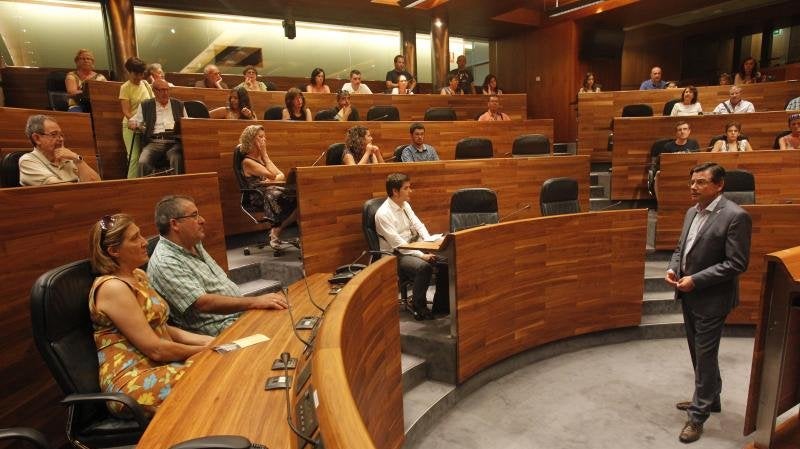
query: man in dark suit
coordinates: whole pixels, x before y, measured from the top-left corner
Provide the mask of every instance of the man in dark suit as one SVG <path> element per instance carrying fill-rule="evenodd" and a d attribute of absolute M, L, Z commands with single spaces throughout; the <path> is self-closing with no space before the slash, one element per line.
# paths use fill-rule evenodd
<path fill-rule="evenodd" d="M 139 129 L 142 133 L 142 150 L 138 160 L 139 176 L 147 176 L 154 172 L 162 159 L 166 158 L 171 169 L 177 174 L 183 174 L 183 159 L 180 132 L 180 121 L 187 116 L 182 102 L 169 96 L 169 84 L 163 80 L 156 80 L 152 86 L 156 98 L 143 101 L 138 108 L 136 113 L 129 121 L 128 126 L 132 129 Z"/>
<path fill-rule="evenodd" d="M 726 316 L 738 303 L 738 276 L 747 269 L 750 249 L 751 219 L 745 210 L 723 196 L 725 171 L 722 166 L 709 162 L 694 167 L 691 171 L 691 197 L 698 203 L 687 211 L 680 240 L 670 262 L 665 278 L 668 283 L 676 288 L 676 297 L 681 299 L 687 338 L 695 374 L 695 392 L 692 400 L 675 404 L 679 410 L 686 410 L 689 418 L 679 436 L 680 442 L 689 443 L 701 438 L 704 423 L 711 413 L 721 411 L 720 395 L 722 383 L 718 363 L 718 354 L 721 336 Z"/>

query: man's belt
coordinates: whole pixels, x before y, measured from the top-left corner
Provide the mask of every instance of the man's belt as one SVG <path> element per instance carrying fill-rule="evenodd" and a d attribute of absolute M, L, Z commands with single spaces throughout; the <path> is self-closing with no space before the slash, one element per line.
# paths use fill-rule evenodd
<path fill-rule="evenodd" d="M 160 133 L 156 133 L 152 134 L 151 139 L 160 140 L 176 140 L 178 139 L 178 135 L 173 132 L 175 131 L 169 130 L 171 131 L 167 131 Z"/>

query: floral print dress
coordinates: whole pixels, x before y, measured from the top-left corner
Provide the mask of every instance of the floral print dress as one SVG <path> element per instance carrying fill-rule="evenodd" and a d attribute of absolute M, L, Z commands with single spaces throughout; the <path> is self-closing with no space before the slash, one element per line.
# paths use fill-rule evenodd
<path fill-rule="evenodd" d="M 99 368 L 100 389 L 105 392 L 121 392 L 131 397 L 142 405 L 150 412 L 154 412 L 169 394 L 174 383 L 180 379 L 191 362 L 162 364 L 152 361 L 133 346 L 106 315 L 96 309 L 95 292 L 105 282 L 110 279 L 118 279 L 128 284 L 133 291 L 146 319 L 155 333 L 163 339 L 171 339 L 166 326 L 169 315 L 169 306 L 150 285 L 145 272 L 137 268 L 134 272 L 136 281 L 135 285 L 112 275 L 100 276 L 95 280 L 89 295 L 89 303 L 90 317 L 94 327 L 94 338 L 98 356 Z M 111 413 L 120 414 L 123 409 L 120 403 L 108 402 Z"/>

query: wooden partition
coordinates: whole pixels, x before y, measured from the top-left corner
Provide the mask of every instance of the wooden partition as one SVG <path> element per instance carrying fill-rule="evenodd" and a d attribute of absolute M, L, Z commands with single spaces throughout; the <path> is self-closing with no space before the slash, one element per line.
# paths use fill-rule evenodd
<path fill-rule="evenodd" d="M 242 129 L 253 122 L 232 120 L 188 119 L 183 123 L 185 168 L 188 173 L 216 171 L 219 175 L 220 190 L 226 233 L 232 235 L 264 228 L 255 224 L 240 210 L 240 192 L 232 167 L 232 150 L 237 145 Z M 265 128 L 268 138 L 268 152 L 274 163 L 286 173 L 293 167 L 309 166 L 319 159 L 316 165 L 325 165 L 325 158 L 322 152 L 332 143 L 344 141 L 345 132 L 354 123 L 328 122 L 303 122 L 259 121 Z M 521 134 L 537 133 L 552 137 L 554 122 L 550 119 L 500 122 L 426 122 L 425 142 L 434 146 L 442 159 L 454 159 L 456 143 L 462 138 L 474 136 L 489 137 L 493 142 L 495 157 L 508 157 L 514 138 Z M 396 146 L 410 143 L 409 127 L 411 122 L 360 122 L 370 128 L 375 144 L 379 145 L 386 161 L 392 157 Z"/>
<path fill-rule="evenodd" d="M 89 87 L 97 150 L 101 156 L 104 173 L 111 178 L 122 178 L 128 172 L 125 166 L 126 154 L 121 134 L 122 118 L 118 96 L 121 83 L 115 82 L 90 82 Z M 464 96 L 418 95 L 354 95 L 351 102 L 365 119 L 370 106 L 392 104 L 399 108 L 401 120 L 410 121 L 423 120 L 425 111 L 430 107 L 451 107 L 456 110 L 459 120 L 474 120 L 479 113 L 486 110 L 486 97 L 474 95 Z M 228 91 L 216 89 L 177 87 L 170 90 L 171 97 L 183 100 L 201 100 L 210 108 L 224 106 L 227 102 Z M 254 109 L 259 117 L 263 117 L 264 111 L 271 106 L 284 104 L 285 92 L 254 92 L 250 94 Z M 526 96 L 522 94 L 503 95 L 504 110 L 515 120 L 527 119 L 526 106 Z M 306 94 L 307 106 L 315 113 L 320 110 L 330 108 L 336 105 L 335 94 Z"/>
<path fill-rule="evenodd" d="M 677 118 L 673 117 L 615 118 L 614 133 L 614 148 L 612 158 L 612 189 L 611 196 L 613 200 L 625 200 L 650 198 L 647 188 L 647 173 L 651 163 L 650 152 L 652 144 L 657 140 L 664 138 L 675 138 L 675 124 L 680 120 L 686 120 L 692 128 L 691 138 L 697 140 L 701 148 L 707 148 L 712 137 L 724 134 L 726 124 L 735 121 L 742 124 L 742 133 L 746 135 L 754 150 L 771 150 L 778 133 L 788 129 L 787 118 L 790 113 L 785 111 L 727 115 L 708 115 Z"/>
<path fill-rule="evenodd" d="M 25 129 L 28 118 L 32 115 L 45 114 L 54 118 L 59 124 L 65 136 L 65 146 L 83 157 L 84 161 L 97 170 L 98 166 L 93 133 L 89 114 L 63 112 L 46 110 L 0 107 L 0 149 L 32 149 L 33 145 L 25 134 Z"/>
<path fill-rule="evenodd" d="M 227 265 L 216 173 L 150 178 L 127 181 L 114 181 L 0 189 L 0 233 L 2 240 L 0 255 L 3 264 L 0 274 L 0 314 L 3 318 L 0 334 L 5 349 L 0 355 L 0 376 L 5 383 L 1 397 L 0 422 L 24 424 L 46 432 L 51 442 L 62 441 L 66 409 L 58 405 L 62 395 L 35 348 L 31 333 L 29 297 L 32 284 L 43 273 L 62 264 L 88 257 L 89 228 L 103 215 L 123 212 L 132 215 L 144 235 L 157 235 L 153 218 L 154 206 L 159 199 L 168 194 L 180 193 L 193 196 L 206 221 L 205 247 L 224 269 Z"/>
<path fill-rule="evenodd" d="M 362 206 L 366 200 L 377 197 L 386 197 L 385 182 L 387 174 L 401 172 L 410 175 L 413 191 L 410 204 L 431 233 L 446 232 L 449 227 L 449 204 L 452 193 L 461 188 L 484 187 L 495 190 L 498 197 L 499 213 L 501 217 L 516 211 L 528 204 L 531 208 L 518 214 L 513 218 L 527 218 L 540 216 L 539 195 L 542 183 L 548 178 L 564 176 L 576 179 L 579 184 L 579 198 L 582 210 L 589 210 L 589 158 L 580 156 L 559 157 L 447 161 L 407 164 L 384 164 L 365 166 L 307 167 L 297 168 L 298 201 L 300 209 L 299 220 L 305 268 L 308 273 L 329 272 L 340 265 L 352 262 L 367 248 L 361 226 Z"/>
<path fill-rule="evenodd" d="M 400 449 L 404 441 L 403 396 L 401 374 L 399 316 L 396 291 L 385 286 L 397 284 L 396 262 L 394 257 L 381 259 L 351 281 L 327 310 L 323 324 L 316 340 L 313 358 L 312 382 L 318 394 L 319 406 L 316 410 L 326 448 L 337 449 L 364 448 Z"/>
<path fill-rule="evenodd" d="M 473 375 L 499 361 L 530 348 L 561 339 L 604 330 L 639 325 L 641 321 L 644 263 L 646 242 L 647 210 L 639 209 L 552 216 L 491 225 L 454 233 L 450 237 L 454 255 L 449 268 L 454 271 L 456 291 L 458 350 L 458 380 L 463 382 Z"/>
<path fill-rule="evenodd" d="M 612 119 L 621 116 L 623 107 L 630 104 L 649 104 L 653 109 L 655 115 L 661 115 L 665 102 L 680 97 L 682 89 L 666 89 L 662 90 L 636 91 L 616 91 L 578 94 L 578 153 L 592 156 L 592 161 L 608 161 L 612 158 L 607 150 L 608 136 Z M 753 103 L 757 111 L 783 111 L 788 100 L 800 95 L 800 81 L 783 81 L 746 85 L 742 86 L 742 98 Z M 720 102 L 729 99 L 729 86 L 700 86 L 698 90 L 698 98 L 705 112 L 711 112 Z"/>
<path fill-rule="evenodd" d="M 289 77 L 281 76 L 270 76 L 268 77 L 260 75 L 259 80 L 268 84 L 273 84 L 277 91 L 286 91 L 293 87 L 300 88 L 304 93 L 306 85 L 310 82 L 308 78 Z M 202 79 L 204 75 L 201 73 L 179 73 L 171 72 L 166 74 L 166 79 L 177 86 L 193 87 L 198 80 Z M 362 83 L 368 86 L 373 93 L 383 93 L 386 89 L 386 83 L 382 80 L 362 80 Z M 234 74 L 221 74 L 224 81 L 231 89 L 243 82 L 245 76 Z M 348 83 L 349 79 L 342 79 L 326 78 L 325 84 L 329 86 L 330 91 L 334 93 L 340 91 L 344 84 Z M 420 93 L 431 93 L 431 83 L 417 83 L 417 91 Z"/>
<path fill-rule="evenodd" d="M 49 100 L 47 90 L 47 76 L 54 71 L 60 71 L 67 72 L 75 70 L 75 68 L 50 68 L 19 66 L 0 67 L 0 77 L 3 81 L 2 85 L 6 106 L 21 108 L 29 108 L 45 110 L 49 108 Z M 95 70 L 100 73 L 109 79 L 109 72 L 105 70 Z"/>

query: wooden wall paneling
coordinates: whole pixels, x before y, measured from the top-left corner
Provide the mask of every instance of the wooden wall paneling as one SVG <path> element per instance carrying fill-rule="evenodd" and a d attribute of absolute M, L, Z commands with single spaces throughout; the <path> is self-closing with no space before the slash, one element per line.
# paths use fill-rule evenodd
<path fill-rule="evenodd" d="M 527 66 L 526 60 L 527 56 L 526 45 L 526 34 L 517 34 L 515 35 L 490 41 L 490 62 L 491 72 L 498 78 L 498 86 L 505 91 L 523 92 L 527 92 L 527 75 L 525 70 L 520 69 Z M 484 81 L 475 79 L 476 89 L 479 89 Z"/>
<path fill-rule="evenodd" d="M 639 325 L 641 321 L 641 308 L 646 237 L 646 209 L 600 212 L 544 217 L 476 228 L 453 234 L 455 255 L 451 268 L 455 270 L 458 330 L 458 380 L 462 383 L 478 372 L 501 360 L 530 348 L 561 339 L 603 330 Z"/>
<path fill-rule="evenodd" d="M 47 77 L 50 72 L 57 70 L 66 72 L 76 70 L 72 68 L 48 68 L 17 66 L 0 67 L 3 91 L 5 99 L 5 106 L 23 108 L 28 108 L 45 110 L 49 109 L 49 100 L 47 92 Z M 105 70 L 95 70 L 108 78 L 110 73 Z"/>
<path fill-rule="evenodd" d="M 362 204 L 368 199 L 385 196 L 385 178 L 390 173 L 400 171 L 410 175 L 413 191 L 411 203 L 416 213 L 432 233 L 447 231 L 449 225 L 449 203 L 452 193 L 457 189 L 477 186 L 491 188 L 497 192 L 500 216 L 516 211 L 526 204 L 531 204 L 531 209 L 514 216 L 519 219 L 540 216 L 538 203 L 541 184 L 547 179 L 560 176 L 571 177 L 579 181 L 579 197 L 582 210 L 589 210 L 589 160 L 585 156 L 564 157 L 449 161 L 409 164 L 384 164 L 365 166 L 301 167 L 297 169 L 298 199 L 300 209 L 299 220 L 305 268 L 308 273 L 327 272 L 340 265 L 352 262 L 366 247 L 361 227 Z"/>
<path fill-rule="evenodd" d="M 664 90 L 640 91 L 622 91 L 582 94 L 578 95 L 578 153 L 591 155 L 593 161 L 611 161 L 611 156 L 607 150 L 608 138 L 612 119 L 620 116 L 624 106 L 630 104 L 647 104 L 654 108 L 654 115 L 660 115 L 666 102 L 680 96 L 680 90 Z M 756 84 L 742 86 L 744 99 L 753 102 L 757 112 L 783 111 L 787 100 L 800 95 L 800 81 L 787 81 Z M 725 86 L 698 86 L 698 98 L 706 112 L 712 111 L 720 102 L 729 99 L 729 88 Z"/>
<path fill-rule="evenodd" d="M 619 200 L 650 198 L 647 188 L 647 174 L 650 163 L 650 148 L 653 142 L 662 138 L 673 138 L 675 134 L 675 124 L 679 121 L 688 121 L 692 130 L 691 138 L 697 140 L 701 148 L 705 148 L 713 136 L 723 134 L 727 123 L 734 121 L 741 123 L 743 134 L 747 135 L 749 141 L 754 150 L 771 150 L 776 135 L 780 132 L 788 129 L 787 120 L 788 113 L 784 111 L 777 112 L 759 112 L 748 114 L 691 116 L 678 118 L 673 117 L 615 118 L 614 147 L 612 158 L 612 199 Z M 711 157 L 703 154 L 697 154 L 699 159 Z"/>
<path fill-rule="evenodd" d="M 0 148 L 7 149 L 32 149 L 33 145 L 25 134 L 25 126 L 30 115 L 43 114 L 53 117 L 59 124 L 65 136 L 65 146 L 83 157 L 84 161 L 98 171 L 98 164 L 91 122 L 90 114 L 71 113 L 47 110 L 0 107 Z"/>
<path fill-rule="evenodd" d="M 118 97 L 121 82 L 89 82 L 97 151 L 100 156 L 105 179 L 116 179 L 123 178 L 127 172 L 126 163 L 126 154 L 121 134 L 122 118 Z M 486 97 L 477 95 L 462 96 L 418 95 L 409 96 L 403 95 L 354 95 L 351 101 L 365 119 L 368 108 L 374 105 L 393 104 L 399 108 L 402 120 L 411 121 L 421 121 L 424 117 L 424 112 L 430 107 L 454 107 L 460 120 L 472 120 L 481 112 L 486 110 Z M 211 109 L 226 105 L 228 90 L 181 87 L 175 87 L 170 90 L 171 96 L 181 100 L 201 100 Z M 254 109 L 259 117 L 263 117 L 264 111 L 274 105 L 283 105 L 285 92 L 256 92 L 250 94 Z M 522 120 L 527 117 L 525 94 L 511 94 L 502 96 L 503 109 L 515 120 Z M 314 112 L 333 107 L 336 103 L 334 94 L 306 94 L 307 105 Z"/>
<path fill-rule="evenodd" d="M 312 381 L 320 398 L 317 413 L 326 447 L 334 449 L 363 448 L 369 447 L 399 449 L 404 441 L 399 319 L 396 292 L 385 287 L 397 283 L 396 258 L 385 257 L 369 267 L 350 282 L 326 311 L 325 319 L 314 345 Z"/>
<path fill-rule="evenodd" d="M 153 220 L 154 206 L 159 199 L 168 194 L 183 193 L 194 197 L 206 221 L 205 247 L 223 268 L 227 267 L 224 237 L 216 174 L 211 173 L 202 174 L 77 184 L 0 189 L 0 233 L 3 237 L 0 247 L 0 258 L 3 262 L 0 278 L 0 324 L 0 333 L 5 349 L 0 356 L 0 376 L 6 385 L 0 398 L 0 423 L 22 423 L 45 432 L 51 442 L 62 441 L 66 409 L 57 404 L 62 396 L 35 348 L 31 334 L 29 296 L 34 281 L 43 273 L 60 265 L 87 257 L 89 230 L 93 223 L 105 214 L 121 212 L 131 214 L 146 236 L 157 234 Z"/>
<path fill-rule="evenodd" d="M 642 82 L 650 78 L 650 72 L 653 66 L 660 66 L 662 70 L 662 80 L 680 82 L 682 60 L 681 51 L 676 51 L 676 45 L 680 45 L 683 36 L 677 37 L 673 35 L 675 28 L 671 26 L 658 24 L 625 32 L 621 63 L 620 90 L 638 90 Z"/>
<path fill-rule="evenodd" d="M 188 173 L 217 171 L 219 175 L 220 190 L 226 233 L 230 235 L 263 229 L 264 225 L 256 225 L 240 210 L 240 193 L 232 168 L 232 152 L 244 127 L 255 122 L 227 120 L 188 119 L 183 124 L 185 166 Z M 346 130 L 355 123 L 259 121 L 265 128 L 268 138 L 268 152 L 274 163 L 287 174 L 292 167 L 309 166 L 315 162 L 330 143 L 343 142 Z M 513 139 L 519 135 L 529 133 L 541 133 L 552 139 L 552 120 L 533 120 L 502 122 L 426 122 L 426 143 L 434 146 L 442 159 L 454 159 L 456 143 L 462 138 L 482 136 L 492 139 L 496 157 L 507 157 L 512 147 Z M 397 145 L 410 143 L 409 122 L 360 122 L 370 128 L 375 142 L 382 150 L 385 159 L 390 160 Z M 317 165 L 326 164 L 323 155 Z"/>

